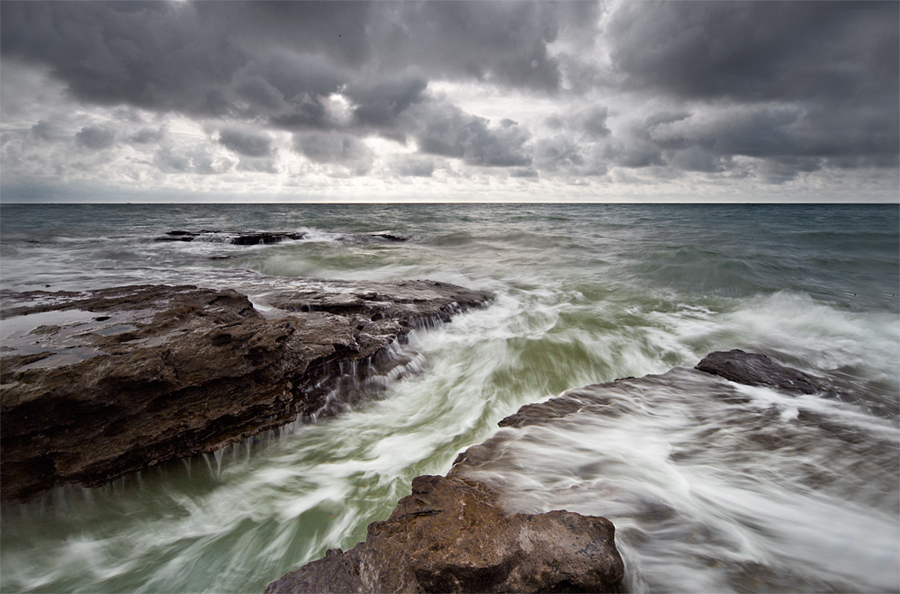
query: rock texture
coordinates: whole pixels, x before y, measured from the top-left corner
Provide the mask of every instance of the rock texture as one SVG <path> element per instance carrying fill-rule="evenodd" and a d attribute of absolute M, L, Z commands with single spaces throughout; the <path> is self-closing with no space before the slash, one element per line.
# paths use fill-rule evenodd
<path fill-rule="evenodd" d="M 216 290 L 185 286 L 133 286 L 78 293 L 3 293 L 4 342 L 0 370 L 0 493 L 3 499 L 25 500 L 60 483 L 75 482 L 92 487 L 163 461 L 213 451 L 227 444 L 284 424 L 300 416 L 322 416 L 337 412 L 410 362 L 410 356 L 395 348 L 412 328 L 448 320 L 457 311 L 486 302 L 491 295 L 437 282 L 417 281 L 390 283 L 331 283 L 298 281 L 296 290 L 275 291 L 266 296 L 274 314 L 264 318 L 245 296 L 231 290 Z"/>
<path fill-rule="evenodd" d="M 268 586 L 265 594 L 292 594 L 302 592 L 618 592 L 624 573 L 624 566 L 614 543 L 614 527 L 607 519 L 560 511 L 538 514 L 504 515 L 497 503 L 496 494 L 480 483 L 457 477 L 420 476 L 413 480 L 411 495 L 402 499 L 387 521 L 370 523 L 366 540 L 348 551 L 330 550 L 325 557 L 286 575 Z"/>

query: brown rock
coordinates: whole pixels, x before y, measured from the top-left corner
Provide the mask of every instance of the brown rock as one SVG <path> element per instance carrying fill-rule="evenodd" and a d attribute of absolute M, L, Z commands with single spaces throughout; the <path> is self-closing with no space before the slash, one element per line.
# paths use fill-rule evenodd
<path fill-rule="evenodd" d="M 302 592 L 618 592 L 624 573 L 624 565 L 614 545 L 614 527 L 607 519 L 560 511 L 538 514 L 505 515 L 498 505 L 496 495 L 481 483 L 457 477 L 420 476 L 413 480 L 411 495 L 402 499 L 388 520 L 369 524 L 366 541 L 346 552 L 331 550 L 322 558 L 286 575 L 268 586 L 266 594 L 290 594 Z"/>
<path fill-rule="evenodd" d="M 126 473 L 168 460 L 212 451 L 232 442 L 304 417 L 332 415 L 380 385 L 369 381 L 410 360 L 390 353 L 387 347 L 417 326 L 448 319 L 454 312 L 486 301 L 490 295 L 433 282 L 334 284 L 323 282 L 304 283 L 305 290 L 271 295 L 272 304 L 285 310 L 280 317 L 265 318 L 239 292 L 182 286 L 133 286 L 79 293 L 4 293 L 2 316 L 7 323 L 20 323 L 15 317 L 35 314 L 72 315 L 68 321 L 13 334 L 0 358 L 0 493 L 3 499 L 27 499 L 59 483 L 76 482 L 93 487 Z"/>

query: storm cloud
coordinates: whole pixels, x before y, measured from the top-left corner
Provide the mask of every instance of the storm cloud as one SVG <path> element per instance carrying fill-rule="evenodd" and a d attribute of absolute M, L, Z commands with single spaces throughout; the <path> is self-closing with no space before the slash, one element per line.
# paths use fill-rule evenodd
<path fill-rule="evenodd" d="M 250 157 L 266 157 L 271 156 L 272 152 L 271 139 L 268 135 L 235 128 L 226 128 L 221 131 L 217 142 L 236 153 Z"/>
<path fill-rule="evenodd" d="M 76 141 L 85 148 L 92 150 L 99 150 L 107 148 L 113 145 L 115 141 L 115 135 L 113 131 L 102 127 L 90 126 L 81 129 L 75 136 Z"/>
<path fill-rule="evenodd" d="M 785 184 L 827 171 L 883 173 L 888 192 L 896 187 L 900 145 L 898 4 L 894 2 L 525 2 L 503 1 L 312 2 L 25 2 L 6 0 L 0 4 L 0 36 L 4 177 L 39 177 L 43 158 L 46 170 L 65 171 L 66 154 L 129 149 L 129 178 L 145 180 L 152 175 L 302 176 L 344 170 L 352 175 L 410 178 L 434 183 L 436 170 L 491 176 L 614 185 L 639 176 L 643 184 L 686 176 L 719 184 Z"/>

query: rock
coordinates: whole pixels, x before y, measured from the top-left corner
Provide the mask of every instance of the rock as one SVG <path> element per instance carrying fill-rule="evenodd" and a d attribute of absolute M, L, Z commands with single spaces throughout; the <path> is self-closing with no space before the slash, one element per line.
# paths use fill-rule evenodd
<path fill-rule="evenodd" d="M 230 239 L 229 243 L 237 245 L 258 245 L 263 244 L 267 245 L 271 244 L 280 243 L 286 240 L 297 240 L 302 239 L 307 235 L 304 233 L 242 233 Z"/>
<path fill-rule="evenodd" d="M 732 385 L 708 374 L 751 385 L 763 385 L 794 392 L 809 393 L 819 391 L 825 382 L 776 363 L 765 356 L 736 351 L 710 353 L 695 369 L 675 368 L 664 374 L 622 379 L 571 390 L 556 398 L 524 406 L 498 423 L 507 429 L 459 454 L 446 478 L 426 476 L 414 478 L 411 495 L 401 500 L 388 520 L 369 524 L 366 540 L 345 552 L 337 549 L 270 584 L 265 594 L 289 594 L 311 592 L 617 592 L 623 587 L 624 566 L 615 546 L 613 525 L 607 519 L 560 511 L 538 514 L 510 514 L 503 511 L 502 501 L 516 500 L 516 492 L 500 478 L 504 468 L 521 468 L 522 461 L 509 456 L 510 444 L 523 436 L 516 431 L 529 426 L 552 426 L 577 415 L 619 417 L 636 413 L 648 404 L 635 395 L 659 394 L 663 401 L 675 391 L 742 406 L 750 400 Z M 646 522 L 666 523 L 677 513 L 663 502 L 650 498 L 639 502 L 641 517 Z"/>
<path fill-rule="evenodd" d="M 387 241 L 394 242 L 405 242 L 409 240 L 409 237 L 399 236 L 388 233 L 374 233 L 370 234 L 371 237 L 383 239 Z"/>
<path fill-rule="evenodd" d="M 773 361 L 766 355 L 747 353 L 737 348 L 726 352 L 714 352 L 706 356 L 695 368 L 701 371 L 722 377 L 735 382 L 753 386 L 766 386 L 792 393 L 811 394 L 825 390 L 829 387 L 825 382 L 795 369 L 783 366 Z"/>
<path fill-rule="evenodd" d="M 348 234 L 339 237 L 340 241 L 353 242 L 364 242 L 373 240 L 373 239 L 381 241 L 392 242 L 404 242 L 409 241 L 409 237 L 400 236 L 385 232 L 385 233 Z"/>
<path fill-rule="evenodd" d="M 201 241 L 227 243 L 238 245 L 267 245 L 280 243 L 286 240 L 297 240 L 304 239 L 308 234 L 301 232 L 259 232 L 208 230 L 191 231 L 185 230 L 172 230 L 162 236 L 156 237 L 153 241 L 162 242 L 186 242 Z M 373 241 L 397 243 L 409 241 L 410 238 L 386 232 L 376 233 L 355 233 L 335 236 L 339 241 L 348 242 L 369 242 Z"/>
<path fill-rule="evenodd" d="M 412 481 L 412 494 L 400 501 L 388 520 L 369 524 L 366 540 L 348 551 L 330 550 L 324 558 L 306 565 L 269 585 L 265 594 L 292 594 L 302 592 L 619 592 L 625 568 L 614 543 L 615 528 L 607 519 L 562 511 L 534 514 L 506 515 L 498 506 L 496 494 L 481 483 L 457 477 L 420 476 Z"/>
<path fill-rule="evenodd" d="M 384 376 L 412 360 L 391 348 L 415 327 L 447 320 L 457 311 L 486 302 L 491 295 L 431 281 L 360 283 L 296 282 L 298 289 L 270 293 L 270 305 L 280 309 L 274 317 L 263 317 L 245 296 L 231 290 L 216 290 L 185 286 L 132 286 L 77 293 L 2 293 L 4 328 L 24 327 L 6 338 L 0 366 L 0 497 L 25 500 L 60 483 L 75 482 L 94 487 L 121 475 L 169 460 L 204 453 L 302 417 L 320 417 L 336 413 L 384 383 Z"/>
<path fill-rule="evenodd" d="M 216 230 L 189 231 L 183 230 L 174 230 L 154 239 L 159 242 L 168 241 L 190 242 L 199 240 L 228 243 L 239 245 L 267 245 L 280 243 L 286 240 L 298 240 L 306 237 L 306 233 L 282 232 L 227 232 Z"/>
<path fill-rule="evenodd" d="M 669 495 L 669 471 L 682 480 L 697 468 L 731 468 L 739 478 L 769 477 L 776 462 L 797 457 L 796 468 L 785 472 L 804 490 L 827 493 L 838 484 L 831 469 L 837 467 L 825 452 L 843 452 L 872 493 L 896 493 L 897 443 L 886 432 L 883 437 L 861 439 L 857 422 L 844 423 L 830 410 L 808 405 L 816 399 L 838 397 L 845 402 L 858 402 L 829 376 L 822 380 L 781 365 L 764 356 L 736 351 L 709 354 L 695 369 L 676 367 L 662 374 L 622 379 L 569 390 L 554 398 L 524 406 L 498 423 L 503 429 L 458 455 L 448 476 L 481 482 L 494 491 L 505 511 L 538 512 L 550 505 L 608 516 L 619 528 L 620 540 L 629 544 L 627 587 L 634 591 L 672 591 L 667 565 L 702 556 L 704 567 L 714 567 L 738 591 L 791 589 L 783 584 L 811 584 L 793 573 L 791 564 L 750 567 L 719 545 L 734 537 L 720 531 L 720 518 L 699 521 L 690 505 L 682 507 L 678 487 Z M 767 387 L 790 394 L 816 392 L 795 408 L 782 398 L 745 388 L 737 383 Z M 647 463 L 646 444 L 658 444 L 665 463 Z M 699 554 L 694 547 L 696 535 L 711 545 Z M 738 522 L 752 517 L 738 505 Z M 646 425 L 654 427 L 647 435 L 633 429 Z M 846 591 L 830 583 L 821 591 Z M 641 566 L 656 565 L 655 569 L 643 574 Z M 809 454 L 813 442 L 819 454 Z"/>

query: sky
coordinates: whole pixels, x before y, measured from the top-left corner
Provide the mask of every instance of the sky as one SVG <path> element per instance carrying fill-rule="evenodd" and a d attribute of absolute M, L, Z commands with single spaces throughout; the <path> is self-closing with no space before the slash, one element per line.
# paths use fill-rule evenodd
<path fill-rule="evenodd" d="M 900 202 L 900 15 L 898 2 L 516 1 L 243 2 L 239 1 L 0 1 L 0 202 L 367 202 L 418 201 L 529 202 Z"/>

